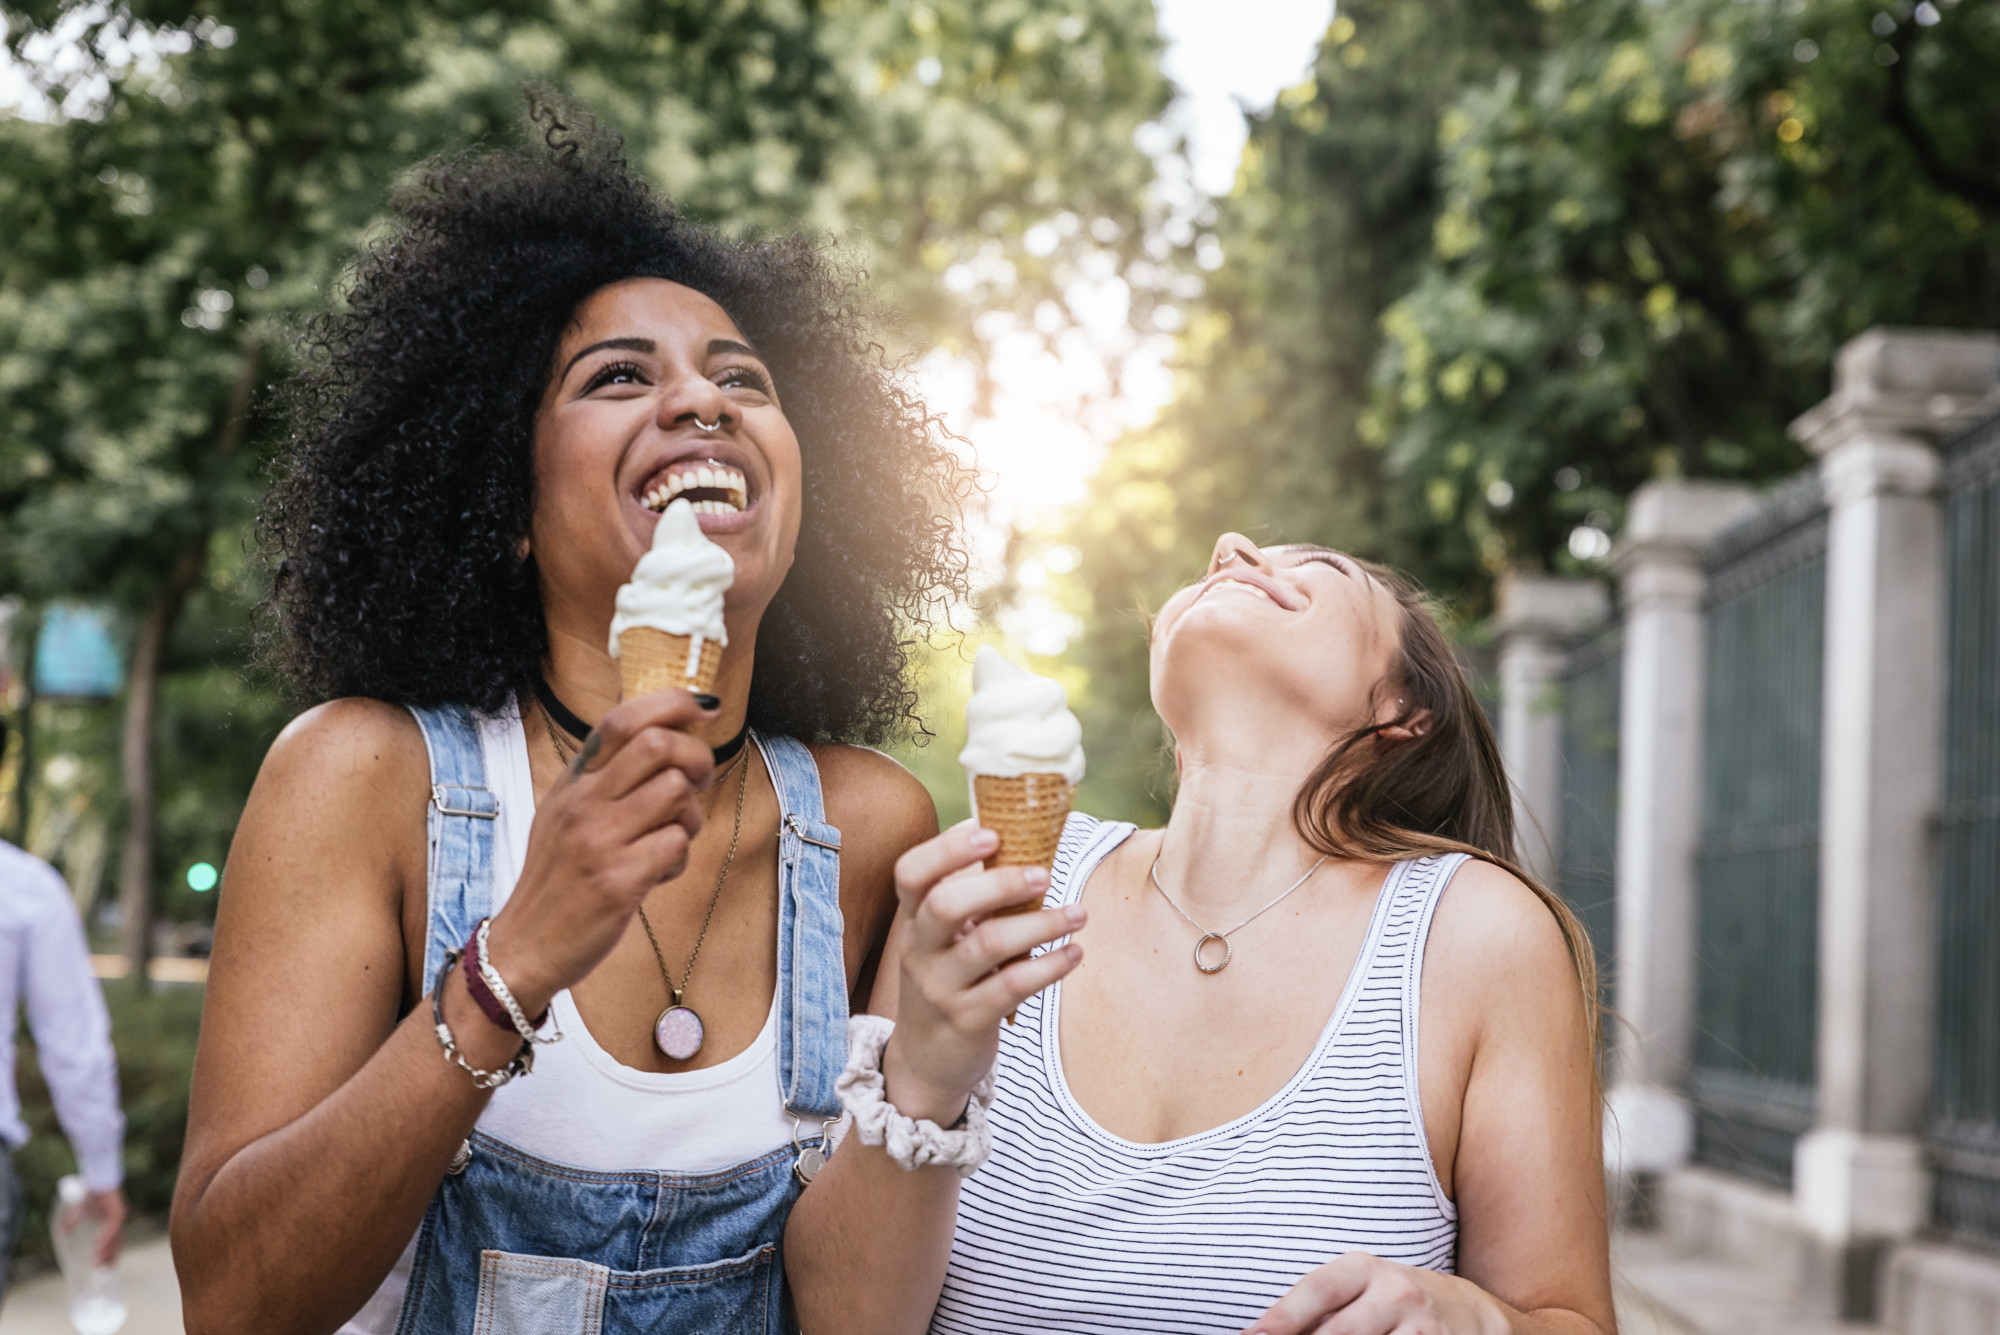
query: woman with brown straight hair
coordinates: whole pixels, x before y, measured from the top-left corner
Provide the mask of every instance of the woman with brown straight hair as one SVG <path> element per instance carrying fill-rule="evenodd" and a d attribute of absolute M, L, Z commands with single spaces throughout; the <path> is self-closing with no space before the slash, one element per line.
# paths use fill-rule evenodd
<path fill-rule="evenodd" d="M 1595 1075 L 1596 982 L 1589 942 L 1569 910 L 1516 864 L 1510 794 L 1490 727 L 1421 593 L 1391 572 L 1315 546 L 1260 547 L 1226 533 L 1204 576 L 1167 602 L 1151 629 L 1152 700 L 1174 736 L 1180 789 L 1163 831 L 1072 815 L 1053 872 L 979 866 L 993 839 L 968 823 L 915 848 L 897 866 L 900 908 L 870 1009 L 895 1020 L 859 1018 L 843 1094 L 858 1126 L 791 1217 L 785 1250 L 804 1329 L 889 1332 L 1259 1332 L 1263 1335 L 1483 1335 L 1613 1331 Z M 996 917 L 996 910 L 1040 900 L 1041 912 Z"/>

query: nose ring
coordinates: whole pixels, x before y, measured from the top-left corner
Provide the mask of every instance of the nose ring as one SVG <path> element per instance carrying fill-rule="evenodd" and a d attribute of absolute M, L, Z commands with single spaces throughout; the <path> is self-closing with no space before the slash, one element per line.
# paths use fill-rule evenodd
<path fill-rule="evenodd" d="M 722 415 L 713 423 L 703 422 L 696 413 L 694 423 L 698 428 L 707 433 L 712 433 L 720 429 L 725 419 Z"/>
<path fill-rule="evenodd" d="M 1217 562 L 1218 566 L 1224 566 L 1235 560 L 1238 554 L 1234 549 L 1232 549 L 1221 556 Z"/>

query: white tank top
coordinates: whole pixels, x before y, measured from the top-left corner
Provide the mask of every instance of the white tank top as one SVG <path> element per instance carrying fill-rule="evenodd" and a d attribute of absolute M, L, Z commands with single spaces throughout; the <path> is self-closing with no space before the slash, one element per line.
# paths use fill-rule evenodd
<path fill-rule="evenodd" d="M 711 1068 L 685 1073 L 648 1073 L 621 1065 L 590 1034 L 566 989 L 551 1002 L 565 1039 L 536 1050 L 534 1072 L 497 1090 L 478 1122 L 479 1129 L 538 1158 L 590 1171 L 646 1170 L 703 1174 L 760 1157 L 792 1141 L 792 1119 L 784 1112 L 778 1058 L 777 997 L 759 1034 L 745 1051 Z M 493 851 L 492 910 L 498 913 L 521 873 L 535 808 L 526 737 L 517 707 L 511 704 L 494 716 L 478 716 L 486 779 L 498 805 Z M 413 1235 L 398 1263 L 368 1304 L 337 1335 L 391 1335 L 397 1324 L 415 1243 Z"/>
<path fill-rule="evenodd" d="M 1317 1044 L 1298 1072 L 1262 1106 L 1220 1127 L 1164 1143 L 1133 1143 L 1102 1129 L 1080 1108 L 1066 1084 L 1058 1041 L 1061 983 L 1024 1002 L 1015 1025 L 1003 1028 L 992 1111 L 993 1155 L 962 1187 L 950 1266 L 931 1328 L 934 1335 L 1237 1335 L 1308 1271 L 1351 1249 L 1447 1273 L 1455 1263 L 1456 1213 L 1434 1173 L 1424 1131 L 1417 1081 L 1418 998 L 1424 942 L 1438 898 L 1463 856 L 1398 863 L 1385 880 L 1360 954 Z M 1047 905 L 1073 904 L 1100 860 L 1134 829 L 1072 814 L 1053 868 Z"/>

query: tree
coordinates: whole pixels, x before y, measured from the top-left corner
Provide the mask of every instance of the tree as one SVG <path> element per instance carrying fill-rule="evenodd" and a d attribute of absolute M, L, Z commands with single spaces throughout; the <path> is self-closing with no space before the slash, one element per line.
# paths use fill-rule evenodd
<path fill-rule="evenodd" d="M 1344 0 L 1316 55 L 1311 77 L 1250 118 L 1250 135 L 1233 193 L 1217 203 L 1222 262 L 1188 310 L 1180 351 L 1180 395 L 1158 424 L 1121 441 L 1065 539 L 1080 549 L 1086 631 L 1066 657 L 1088 674 L 1082 707 L 1093 750 L 1085 800 L 1096 810 L 1147 820 L 1163 814 L 1168 776 L 1161 731 L 1148 706 L 1144 633 L 1132 610 L 1153 606 L 1202 568 L 1217 533 L 1234 528 L 1256 537 L 1321 541 L 1407 565 L 1421 565 L 1419 539 L 1405 524 L 1380 452 L 1357 434 L 1382 340 L 1377 318 L 1409 286 L 1428 255 L 1439 200 L 1437 124 L 1455 97 L 1533 59 L 1544 41 L 1545 16 L 1526 0 L 1432 0 L 1424 4 Z"/>
<path fill-rule="evenodd" d="M 1486 612 L 1493 578 L 1508 567 L 1596 571 L 1630 490 L 1661 474 L 1771 480 L 1806 464 L 1785 425 L 1824 393 L 1833 349 L 1869 324 L 1993 325 L 2000 308 L 2000 2 L 1874 3 L 1851 0 L 1538 0 L 1533 4 L 1375 4 L 1344 0 L 1309 80 L 1255 118 L 1240 177 L 1216 227 L 1227 253 L 1182 335 L 1183 398 L 1156 427 L 1121 442 L 1068 538 L 1081 548 L 1088 631 L 1073 653 L 1089 670 L 1093 772 L 1109 782 L 1090 797 L 1119 814 L 1157 815 L 1165 772 L 1145 705 L 1143 643 L 1115 611 L 1158 600 L 1195 570 L 1219 530 L 1328 542 L 1411 570 L 1467 622 Z"/>
<path fill-rule="evenodd" d="M 1565 549 L 1570 533 L 1589 518 L 1608 528 L 1632 487 L 1655 475 L 1770 479 L 1807 463 L 1785 432 L 1789 420 L 1824 394 L 1833 350 L 1872 323 L 1992 324 L 2000 312 L 2000 4 L 1979 0 L 1882 8 L 1849 0 L 1818 4 L 1624 0 L 1570 8 L 1551 21 L 1558 37 L 1537 68 L 1464 93 L 1441 123 L 1443 204 L 1424 271 L 1382 318 L 1390 337 L 1364 433 L 1381 446 L 1435 568 L 1466 587 L 1507 566 L 1589 566 Z"/>
<path fill-rule="evenodd" d="M 121 877 L 127 955 L 143 980 L 154 901 L 155 719 L 163 674 L 240 660 L 254 582 L 216 569 L 247 544 L 265 460 L 264 386 L 284 369 L 284 327 L 337 292 L 341 265 L 377 217 L 390 181 L 427 152 L 514 133 L 524 80 L 568 87 L 627 135 L 628 151 L 688 211 L 745 232 L 809 225 L 841 236 L 916 318 L 907 347 L 943 338 L 977 350 L 976 303 L 1034 305 L 1061 295 L 1064 255 L 1030 257 L 1022 239 L 1043 214 L 1067 207 L 1104 219 L 1102 246 L 1139 235 L 1151 170 L 1132 133 L 1165 104 L 1149 4 L 1109 0 L 1080 15 L 1054 0 L 979 5 L 630 0 L 386 3 L 381 0 L 136 0 L 128 6 L 48 3 L 0 5 L 9 50 L 49 100 L 37 117 L 0 113 L 0 453 L 0 593 L 106 599 L 127 610 L 136 627 L 123 731 L 126 816 Z M 175 644 L 190 598 L 202 605 L 209 644 Z M 225 777 L 219 805 L 240 808 L 246 766 L 196 767 Z M 974 280 L 957 296 L 939 291 L 938 277 L 960 265 Z"/>

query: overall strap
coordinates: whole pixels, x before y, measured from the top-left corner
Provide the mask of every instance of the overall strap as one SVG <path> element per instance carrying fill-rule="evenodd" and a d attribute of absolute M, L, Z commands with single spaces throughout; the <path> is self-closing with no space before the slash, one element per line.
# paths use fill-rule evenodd
<path fill-rule="evenodd" d="M 426 987 L 435 979 L 447 951 L 460 948 L 491 907 L 495 825 L 498 814 L 498 799 L 488 787 L 478 726 L 470 710 L 457 704 L 433 708 L 409 707 L 423 734 L 429 758 L 431 786 L 427 819 L 428 841 L 427 922 L 423 977 Z"/>
<path fill-rule="evenodd" d="M 831 1119 L 841 1115 L 835 1084 L 846 1060 L 846 1024 L 849 1008 L 845 975 L 844 930 L 839 897 L 840 832 L 826 823 L 818 768 L 808 748 L 792 738 L 752 733 L 771 775 L 780 806 L 780 914 L 778 948 L 781 1023 L 779 1039 L 780 1078 L 787 1111 L 799 1118 Z"/>

